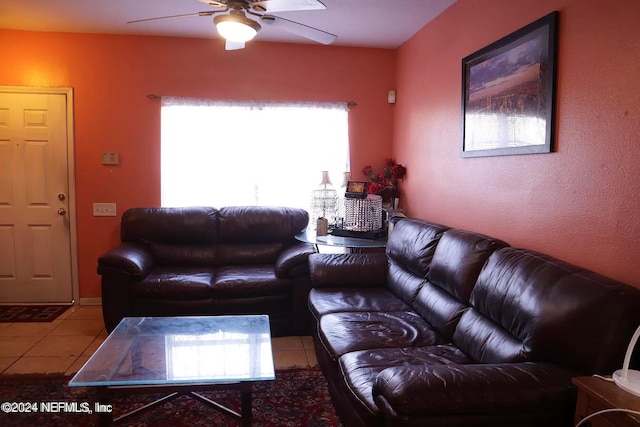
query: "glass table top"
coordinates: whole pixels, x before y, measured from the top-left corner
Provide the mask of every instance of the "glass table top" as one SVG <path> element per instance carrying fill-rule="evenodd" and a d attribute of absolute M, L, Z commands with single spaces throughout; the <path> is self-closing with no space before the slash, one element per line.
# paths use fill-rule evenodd
<path fill-rule="evenodd" d="M 275 379 L 275 375 L 268 315 L 249 315 L 245 316 L 138 317 L 124 318 L 87 362 L 69 382 L 69 386 L 118 386 L 190 384 L 205 383 L 209 384 L 269 380 Z"/>
<path fill-rule="evenodd" d="M 320 245 L 339 247 L 362 249 L 367 248 L 385 248 L 387 241 L 387 236 L 379 239 L 372 239 L 348 237 L 336 236 L 333 235 L 317 236 L 314 231 L 305 230 L 294 237 L 299 241 Z"/>

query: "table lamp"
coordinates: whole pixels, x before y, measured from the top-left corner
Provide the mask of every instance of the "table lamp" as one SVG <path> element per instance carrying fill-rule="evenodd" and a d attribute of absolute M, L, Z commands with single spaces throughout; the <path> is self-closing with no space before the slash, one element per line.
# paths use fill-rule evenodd
<path fill-rule="evenodd" d="M 322 180 L 320 184 L 320 189 L 313 191 L 313 197 L 312 201 L 313 213 L 317 220 L 317 235 L 327 235 L 328 221 L 329 217 L 335 217 L 338 197 L 337 196 L 337 191 L 331 187 L 332 184 L 329 178 L 328 171 L 322 171 Z"/>
<path fill-rule="evenodd" d="M 630 342 L 624 359 L 623 368 L 614 372 L 613 377 L 614 382 L 617 386 L 626 391 L 637 396 L 640 396 L 640 371 L 629 369 L 632 354 L 636 344 L 640 336 L 640 325 L 635 332 Z"/>

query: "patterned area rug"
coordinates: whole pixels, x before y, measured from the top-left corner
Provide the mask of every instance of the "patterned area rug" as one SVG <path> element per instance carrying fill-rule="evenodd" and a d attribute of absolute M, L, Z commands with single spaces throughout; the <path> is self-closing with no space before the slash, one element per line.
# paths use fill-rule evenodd
<path fill-rule="evenodd" d="M 98 401 L 96 389 L 88 387 L 67 387 L 70 377 L 54 376 L 0 376 L 0 401 L 2 405 L 0 416 L 0 426 L 98 426 L 98 417 L 94 414 L 85 413 L 84 408 L 93 409 Z M 326 381 L 319 369 L 296 369 L 276 372 L 276 380 L 262 383 L 253 388 L 253 426 L 270 427 L 322 427 L 341 426 L 330 401 Z M 134 427 L 143 426 L 166 427 L 187 427 L 212 426 L 225 427 L 240 426 L 240 422 L 218 411 L 191 398 L 183 396 L 130 419 L 120 425 Z M 135 395 L 113 399 L 113 413 L 115 417 L 131 411 L 160 397 L 159 395 Z M 239 412 L 239 392 L 202 392 L 207 397 Z M 56 402 L 55 407 L 68 409 L 56 413 L 42 411 L 42 402 Z M 21 410 L 22 413 L 7 413 L 7 409 Z M 13 402 L 13 408 L 7 407 L 5 402 Z M 24 413 L 36 407 L 36 413 Z"/>
<path fill-rule="evenodd" d="M 67 310 L 70 307 L 66 305 L 0 305 L 0 322 L 6 323 L 9 322 L 50 322 L 57 318 L 61 314 Z"/>

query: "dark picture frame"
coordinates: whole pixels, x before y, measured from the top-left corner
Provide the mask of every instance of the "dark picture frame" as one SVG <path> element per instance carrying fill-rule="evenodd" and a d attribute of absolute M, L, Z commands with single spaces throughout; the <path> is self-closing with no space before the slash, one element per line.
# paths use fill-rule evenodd
<path fill-rule="evenodd" d="M 462 59 L 462 157 L 474 157 L 542 153 L 550 153 L 553 149 L 556 66 L 556 53 L 558 12 L 553 12 Z"/>
<path fill-rule="evenodd" d="M 369 182 L 365 181 L 349 180 L 347 183 L 347 187 L 345 193 L 345 198 L 366 198 L 367 196 L 368 186 Z"/>

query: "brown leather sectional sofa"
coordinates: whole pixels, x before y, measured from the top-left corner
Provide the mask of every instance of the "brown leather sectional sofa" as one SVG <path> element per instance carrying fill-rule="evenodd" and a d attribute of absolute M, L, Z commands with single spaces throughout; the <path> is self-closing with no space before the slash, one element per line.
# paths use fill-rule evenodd
<path fill-rule="evenodd" d="M 137 208 L 126 211 L 121 218 L 121 244 L 102 255 L 98 261 L 98 272 L 102 277 L 102 304 L 106 328 L 110 332 L 124 316 L 222 315 L 227 314 L 269 314 L 273 336 L 309 334 L 310 321 L 307 306 L 309 283 L 308 256 L 316 251 L 313 245 L 296 241 L 294 236 L 308 226 L 308 213 L 301 209 L 278 207 L 226 207 L 218 210 L 210 207 L 191 207 L 187 208 Z"/>
<path fill-rule="evenodd" d="M 571 426 L 577 393 L 571 384 L 571 376 L 611 373 L 621 367 L 629 340 L 640 322 L 640 291 L 583 269 L 542 254 L 512 247 L 497 239 L 436 224 L 407 219 L 399 222 L 390 236 L 385 254 L 314 254 L 309 257 L 312 289 L 309 295 L 309 306 L 315 323 L 314 336 L 318 361 L 327 379 L 335 407 L 346 427 L 361 426 Z"/>

